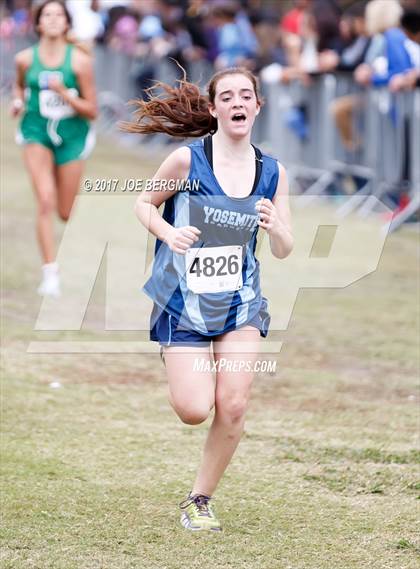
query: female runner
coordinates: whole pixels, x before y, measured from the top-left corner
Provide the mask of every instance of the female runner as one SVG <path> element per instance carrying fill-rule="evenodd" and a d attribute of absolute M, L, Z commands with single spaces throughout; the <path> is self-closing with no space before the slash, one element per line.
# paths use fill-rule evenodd
<path fill-rule="evenodd" d="M 181 420 L 192 425 L 204 422 L 214 406 L 215 412 L 205 445 L 201 463 L 193 486 L 186 499 L 180 503 L 182 525 L 189 530 L 222 530 L 210 500 L 240 441 L 254 373 L 252 368 L 258 356 L 260 336 L 266 337 L 269 319 L 266 299 L 262 296 L 259 283 L 259 265 L 255 257 L 256 237 L 259 227 L 268 233 L 274 257 L 284 258 L 291 252 L 293 245 L 288 197 L 288 184 L 284 168 L 272 157 L 263 154 L 250 143 L 252 125 L 260 110 L 261 102 L 256 78 L 245 68 L 231 68 L 215 73 L 208 86 L 208 98 L 201 95 L 197 86 L 182 80 L 176 89 L 160 82 L 164 94 L 139 103 L 137 122 L 125 128 L 130 131 L 143 133 L 162 132 L 176 136 L 205 138 L 171 152 L 154 176 L 154 191 L 142 192 L 134 208 L 138 218 L 157 238 L 152 276 L 143 288 L 154 302 L 151 326 L 151 339 L 162 344 L 168 380 L 169 401 Z M 184 187 L 172 189 L 174 182 L 185 182 Z M 215 378 L 212 372 L 212 356 L 217 364 Z M 164 201 L 165 205 L 162 217 L 157 209 Z"/>
<path fill-rule="evenodd" d="M 58 268 L 55 258 L 53 212 L 57 211 L 63 222 L 68 220 L 75 197 L 78 191 L 83 168 L 83 162 L 93 148 L 95 136 L 90 128 L 90 120 L 95 119 L 97 112 L 92 60 L 90 56 L 67 41 L 67 34 L 71 25 L 70 15 L 62 0 L 46 0 L 37 9 L 34 20 L 35 28 L 39 36 L 39 43 L 18 53 L 15 60 L 17 73 L 11 112 L 14 117 L 23 113 L 17 137 L 18 143 L 23 144 L 24 161 L 31 178 L 37 201 L 37 234 L 43 261 L 43 278 L 37 292 L 42 295 L 59 296 L 60 290 Z"/>

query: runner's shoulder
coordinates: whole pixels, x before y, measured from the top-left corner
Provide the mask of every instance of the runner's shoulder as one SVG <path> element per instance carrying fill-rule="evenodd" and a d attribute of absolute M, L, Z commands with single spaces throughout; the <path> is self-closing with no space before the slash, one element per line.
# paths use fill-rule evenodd
<path fill-rule="evenodd" d="M 283 163 L 274 156 L 268 153 L 264 152 L 260 150 L 263 162 L 264 161 L 270 164 L 273 169 L 273 170 L 278 171 L 280 177 L 284 177 L 286 174 L 286 169 Z"/>
<path fill-rule="evenodd" d="M 33 56 L 33 47 L 29 47 L 22 50 L 18 52 L 15 56 L 15 64 L 20 68 L 26 71 L 30 66 L 32 64 Z"/>
<path fill-rule="evenodd" d="M 166 159 L 172 169 L 177 172 L 177 178 L 187 178 L 190 170 L 191 160 L 191 152 L 188 146 L 181 146 L 172 152 Z"/>
<path fill-rule="evenodd" d="M 82 47 L 76 44 L 73 44 L 72 66 L 75 72 L 82 71 L 88 66 L 93 66 L 93 56 L 91 52 L 86 50 L 82 45 Z"/>

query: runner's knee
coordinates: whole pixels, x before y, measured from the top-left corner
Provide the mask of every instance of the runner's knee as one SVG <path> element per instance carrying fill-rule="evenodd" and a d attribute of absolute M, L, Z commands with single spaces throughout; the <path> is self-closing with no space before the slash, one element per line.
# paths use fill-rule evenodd
<path fill-rule="evenodd" d="M 55 205 L 53 195 L 51 194 L 45 194 L 40 197 L 38 203 L 38 212 L 40 216 L 46 216 L 51 214 L 54 210 Z"/>
<path fill-rule="evenodd" d="M 248 397 L 235 395 L 234 396 L 228 395 L 217 395 L 216 398 L 216 405 L 217 413 L 228 421 L 232 423 L 237 423 L 241 421 L 244 417 L 248 406 Z"/>
<path fill-rule="evenodd" d="M 58 214 L 59 216 L 62 221 L 67 222 L 70 216 L 70 212 L 64 211 L 60 211 L 59 209 Z"/>
<path fill-rule="evenodd" d="M 187 424 L 193 425 L 197 425 L 205 422 L 208 417 L 210 410 L 208 407 L 199 406 L 187 405 L 180 406 L 174 403 L 174 408 L 177 414 L 182 421 Z"/>

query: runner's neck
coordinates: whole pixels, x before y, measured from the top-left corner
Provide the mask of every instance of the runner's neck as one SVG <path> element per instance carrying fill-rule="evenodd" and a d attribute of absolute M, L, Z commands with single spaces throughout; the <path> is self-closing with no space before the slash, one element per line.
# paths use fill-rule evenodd
<path fill-rule="evenodd" d="M 225 135 L 222 131 L 218 131 L 212 136 L 213 144 L 213 152 L 219 156 L 222 156 L 231 162 L 240 163 L 247 162 L 254 157 L 254 151 L 250 142 L 250 136 L 247 136 L 238 140 L 233 140 Z"/>
<path fill-rule="evenodd" d="M 65 53 L 67 46 L 67 41 L 63 37 L 55 38 L 42 37 L 39 42 L 39 51 L 41 62 L 45 65 L 49 67 L 55 67 L 60 65 L 64 61 Z"/>

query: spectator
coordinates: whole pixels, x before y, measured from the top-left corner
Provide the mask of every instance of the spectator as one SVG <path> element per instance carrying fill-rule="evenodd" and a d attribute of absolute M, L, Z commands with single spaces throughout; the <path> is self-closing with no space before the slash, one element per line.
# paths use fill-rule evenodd
<path fill-rule="evenodd" d="M 184 67 L 186 67 L 191 53 L 192 45 L 191 37 L 185 26 L 183 20 L 184 16 L 184 12 L 179 6 L 179 2 L 175 0 L 161 0 L 161 14 L 162 22 L 168 42 L 168 47 L 167 56 L 176 60 Z"/>
<path fill-rule="evenodd" d="M 417 86 L 420 86 L 420 12 L 415 10 L 407 10 L 404 14 L 401 20 L 401 25 L 407 36 L 406 48 L 409 53 L 415 68 L 403 73 L 397 74 L 392 77 L 390 83 L 390 91 L 395 92 L 405 89 L 413 89 Z"/>
<path fill-rule="evenodd" d="M 189 0 L 187 9 L 183 18 L 183 25 L 190 35 L 192 43 L 192 45 L 189 56 L 188 56 L 191 61 L 207 58 L 211 61 L 214 60 L 217 54 L 213 57 L 210 56 L 211 44 L 215 42 L 215 36 L 212 37 L 206 24 L 206 17 L 208 16 L 209 10 L 208 6 L 205 2 L 205 0 Z"/>
<path fill-rule="evenodd" d="M 345 45 L 340 34 L 340 20 L 341 12 L 337 4 L 337 0 L 313 0 L 309 12 L 313 19 L 316 39 L 316 47 L 319 54 L 327 50 L 333 50 L 339 53 Z"/>
<path fill-rule="evenodd" d="M 353 6 L 343 15 L 343 19 L 347 20 L 349 25 L 349 38 L 353 39 L 343 50 L 340 56 L 334 52 L 326 52 L 320 55 L 320 66 L 323 71 L 342 71 L 353 72 L 364 60 L 371 39 L 367 36 L 364 16 L 365 8 L 365 3 L 361 2 Z M 359 94 L 352 93 L 335 99 L 331 106 L 331 111 L 334 117 L 341 139 L 343 146 L 350 152 L 357 150 L 361 142 L 360 136 L 356 135 L 354 128 L 354 115 L 355 111 L 363 106 L 364 102 L 363 97 Z"/>
<path fill-rule="evenodd" d="M 387 85 L 393 76 L 399 73 L 404 73 L 414 67 L 406 47 L 406 41 L 407 37 L 399 27 L 400 19 L 402 15 L 402 8 L 398 0 L 371 0 L 366 7 L 366 22 L 368 34 L 373 37 L 365 58 L 365 62 L 358 66 L 355 71 L 355 78 L 358 83 L 365 86 L 371 85 L 376 86 L 382 86 Z"/>
<path fill-rule="evenodd" d="M 287 66 L 287 56 L 281 42 L 282 35 L 279 31 L 278 23 L 274 14 L 269 12 L 260 11 L 251 14 L 251 20 L 253 28 L 258 44 L 258 48 L 255 61 L 255 71 L 259 72 L 264 68 L 272 64 L 283 66 Z"/>
<path fill-rule="evenodd" d="M 319 67 L 322 72 L 341 71 L 353 71 L 364 61 L 368 47 L 370 43 L 370 39 L 367 34 L 364 15 L 366 3 L 364 0 L 353 5 L 344 13 L 340 22 L 340 29 L 344 46 L 340 53 L 333 50 L 326 50 L 319 55 Z"/>
<path fill-rule="evenodd" d="M 114 50 L 124 53 L 129 56 L 131 56 L 135 53 L 138 36 L 139 21 L 139 17 L 137 13 L 128 9 L 116 20 L 108 39 L 109 45 Z"/>
<path fill-rule="evenodd" d="M 322 58 L 323 53 L 333 51 L 338 54 L 342 47 L 339 30 L 339 12 L 334 0 L 313 0 L 308 11 L 304 15 L 302 19 L 301 28 L 302 46 L 298 64 L 300 68 L 308 73 L 316 73 L 320 71 L 320 57 Z"/>
<path fill-rule="evenodd" d="M 280 25 L 280 29 L 282 34 L 284 46 L 287 52 L 287 59 L 290 65 L 293 66 L 298 67 L 302 49 L 303 37 L 305 26 L 305 21 L 309 12 L 312 0 L 294 0 L 294 8 L 287 12 L 282 19 Z"/>
<path fill-rule="evenodd" d="M 7 44 L 16 36 L 23 36 L 28 34 L 31 30 L 30 9 L 30 4 L 29 0 L 16 0 L 13 2 L 8 2 L 5 6 L 0 8 L 0 37 L 2 40 L 6 40 L 6 46 L 11 47 Z"/>
<path fill-rule="evenodd" d="M 100 14 L 92 8 L 96 5 L 92 0 L 67 0 L 66 4 L 72 18 L 72 34 L 77 41 L 84 42 L 88 44 L 93 44 L 97 37 L 104 32 L 104 25 Z"/>
<path fill-rule="evenodd" d="M 249 58 L 254 58 L 258 50 L 259 46 L 258 41 L 255 34 L 246 10 L 243 8 L 238 11 L 236 16 L 235 21 L 240 33 L 243 47 L 247 53 Z"/>
<path fill-rule="evenodd" d="M 280 82 L 285 83 L 298 79 L 306 83 L 306 74 L 297 66 L 290 65 L 288 59 L 288 53 L 284 43 L 285 39 L 285 35 L 281 30 L 272 15 L 259 14 L 253 16 L 254 29 L 259 42 L 259 49 L 256 58 L 255 69 L 260 72 L 261 79 L 264 83 L 273 84 Z"/>
<path fill-rule="evenodd" d="M 183 12 L 175 0 L 160 0 L 152 5 L 154 10 L 144 14 L 139 27 L 139 42 L 136 48 L 136 52 L 139 59 L 139 65 L 135 75 L 135 80 L 142 97 L 146 97 L 146 90 L 151 87 L 156 76 L 158 63 L 164 58 L 168 58 L 174 68 L 176 75 L 180 76 L 181 72 L 178 63 L 185 68 L 188 64 L 192 51 L 192 44 L 191 37 L 183 23 Z"/>
<path fill-rule="evenodd" d="M 107 44 L 112 36 L 114 27 L 118 20 L 127 13 L 131 0 L 99 0 L 98 8 L 102 18 L 105 28 L 105 32 L 102 40 Z"/>
<path fill-rule="evenodd" d="M 156 2 L 146 7 L 144 4 L 140 7 L 140 24 L 138 28 L 138 40 L 135 49 L 135 54 L 138 60 L 136 68 L 133 73 L 135 82 L 141 98 L 146 98 L 147 94 L 147 89 L 151 87 L 156 76 L 156 67 L 159 59 L 168 52 L 165 37 L 165 32 L 163 27 L 161 15 Z"/>
<path fill-rule="evenodd" d="M 212 14 L 213 22 L 217 30 L 218 49 L 219 53 L 215 62 L 215 67 L 218 69 L 234 66 L 250 66 L 249 61 L 255 54 L 250 49 L 251 40 L 243 35 L 244 25 L 238 23 L 236 19 L 239 13 L 237 2 L 226 1 L 215 5 L 212 10 Z"/>
<path fill-rule="evenodd" d="M 280 24 L 282 31 L 291 34 L 301 37 L 303 29 L 303 22 L 308 9 L 309 9 L 312 0 L 294 0 L 294 8 L 287 12 L 282 19 Z"/>

